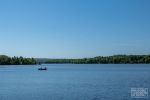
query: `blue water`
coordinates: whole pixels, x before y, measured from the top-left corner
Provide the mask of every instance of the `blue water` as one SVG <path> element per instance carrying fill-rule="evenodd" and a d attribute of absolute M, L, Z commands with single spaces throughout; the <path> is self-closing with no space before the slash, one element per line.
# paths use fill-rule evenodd
<path fill-rule="evenodd" d="M 150 100 L 150 98 L 149 97 L 144 99 L 137 99 L 131 98 L 130 94 L 131 88 L 149 88 L 150 90 L 150 65 L 112 65 L 114 64 L 106 65 L 100 64 L 96 65 L 92 64 L 87 65 L 81 64 L 54 64 L 50 65 L 31 65 L 23 66 L 25 65 L 14 66 L 16 65 L 10 66 L 0 66 L 0 100 Z M 41 66 L 46 67 L 49 69 L 46 71 L 40 71 L 36 70 Z"/>

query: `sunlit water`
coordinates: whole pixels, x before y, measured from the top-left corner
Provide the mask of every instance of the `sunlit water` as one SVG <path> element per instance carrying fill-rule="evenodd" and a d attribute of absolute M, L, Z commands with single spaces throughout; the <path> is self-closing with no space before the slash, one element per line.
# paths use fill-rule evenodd
<path fill-rule="evenodd" d="M 81 64 L 53 64 L 49 65 L 39 65 L 15 66 L 17 65 L 9 66 L 0 66 L 0 100 L 138 100 L 130 97 L 131 93 L 130 95 L 131 89 L 132 88 L 149 88 L 150 90 L 150 65 L 100 65 L 102 64 L 97 65 L 91 64 L 87 65 Z M 42 66 L 42 67 L 46 67 L 49 69 L 46 71 L 38 71 L 38 68 Z M 149 96 L 148 98 L 142 99 L 137 99 L 140 100 L 146 100 L 150 99 Z"/>

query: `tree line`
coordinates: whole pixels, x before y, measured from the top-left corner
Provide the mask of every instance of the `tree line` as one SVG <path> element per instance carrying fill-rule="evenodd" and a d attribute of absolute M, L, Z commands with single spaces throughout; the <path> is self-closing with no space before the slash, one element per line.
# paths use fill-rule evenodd
<path fill-rule="evenodd" d="M 49 58 L 45 59 L 40 58 L 42 59 L 37 58 L 39 59 L 29 58 L 25 58 L 21 56 L 19 57 L 11 57 L 4 55 L 0 55 L 0 65 L 26 65 L 39 64 L 43 63 L 48 64 L 150 64 L 150 55 L 122 55 L 106 56 L 98 56 L 93 58 L 89 58 L 73 59 L 47 59 Z"/>
<path fill-rule="evenodd" d="M 36 64 L 37 63 L 35 59 L 33 58 L 23 58 L 22 56 L 18 57 L 13 56 L 15 57 L 11 57 L 4 55 L 0 55 L 0 65 L 29 65 Z"/>
<path fill-rule="evenodd" d="M 64 64 L 68 63 L 73 64 L 150 64 L 150 55 L 116 55 L 112 56 L 100 56 L 92 58 L 88 58 L 76 59 L 49 59 L 43 63 L 50 64 L 55 64 L 53 63 L 58 64 Z"/>

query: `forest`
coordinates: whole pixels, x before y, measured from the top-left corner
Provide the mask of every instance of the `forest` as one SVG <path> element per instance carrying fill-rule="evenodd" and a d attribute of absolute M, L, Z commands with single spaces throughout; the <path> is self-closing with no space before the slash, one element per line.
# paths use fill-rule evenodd
<path fill-rule="evenodd" d="M 150 64 L 150 55 L 122 55 L 106 56 L 99 56 L 91 58 L 87 58 L 73 59 L 54 59 L 44 58 L 46 59 L 42 58 L 25 58 L 21 56 L 19 57 L 13 56 L 15 57 L 11 57 L 4 55 L 0 55 L 0 65 L 26 65 L 43 64 Z"/>
<path fill-rule="evenodd" d="M 150 62 L 150 55 L 116 55 L 112 56 L 100 56 L 92 58 L 88 58 L 76 59 L 49 59 L 46 61 L 42 63 L 50 64 L 54 63 L 59 64 L 67 64 L 65 63 L 74 64 L 149 64 Z"/>
<path fill-rule="evenodd" d="M 11 57 L 4 55 L 0 55 L 0 65 L 32 65 L 37 63 L 35 59 L 33 58 L 23 58 L 22 56 L 18 57 L 13 56 L 15 57 Z"/>

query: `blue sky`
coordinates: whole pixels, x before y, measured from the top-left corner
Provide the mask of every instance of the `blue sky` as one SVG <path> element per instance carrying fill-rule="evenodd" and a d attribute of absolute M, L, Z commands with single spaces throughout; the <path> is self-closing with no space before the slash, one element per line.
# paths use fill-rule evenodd
<path fill-rule="evenodd" d="M 118 54 L 150 54 L 150 5 L 150 0 L 0 0 L 0 54 L 5 54 L 11 56 L 39 57 L 56 58 L 71 58 L 88 57 L 92 57 L 101 55 L 104 56 Z"/>

